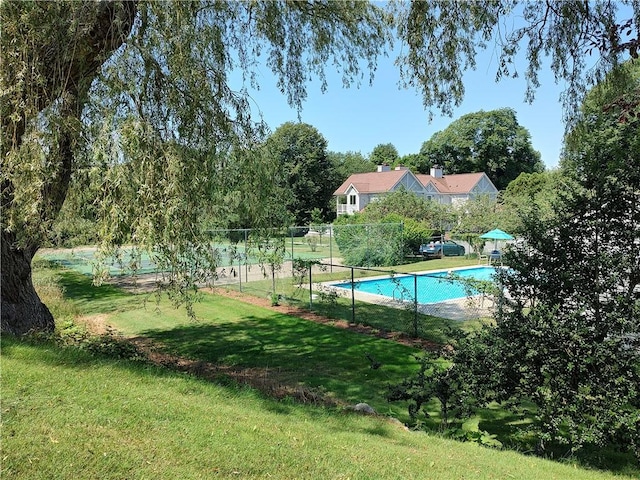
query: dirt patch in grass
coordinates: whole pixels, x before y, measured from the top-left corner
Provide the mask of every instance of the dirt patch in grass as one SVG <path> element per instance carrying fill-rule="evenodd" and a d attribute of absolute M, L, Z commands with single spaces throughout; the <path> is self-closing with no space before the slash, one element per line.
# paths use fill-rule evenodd
<path fill-rule="evenodd" d="M 113 329 L 108 323 L 108 314 L 99 314 L 95 315 L 75 317 L 75 323 L 79 324 L 85 327 L 88 333 L 95 335 L 103 335 L 113 333 Z"/>

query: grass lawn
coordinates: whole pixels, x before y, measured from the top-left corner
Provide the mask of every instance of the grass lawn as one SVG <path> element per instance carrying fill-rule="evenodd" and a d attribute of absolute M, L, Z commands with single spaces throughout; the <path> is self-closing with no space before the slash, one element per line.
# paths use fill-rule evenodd
<path fill-rule="evenodd" d="M 406 431 L 383 417 L 371 417 L 268 399 L 250 389 L 212 383 L 136 362 L 93 357 L 84 351 L 47 344 L 33 344 L 4 337 L 2 341 L 2 433 L 2 477 L 20 480 L 96 478 L 105 479 L 181 478 L 260 478 L 295 479 L 342 478 L 363 479 L 486 479 L 509 478 L 581 480 L 619 478 L 610 474 L 525 456 L 512 452 L 493 450 L 469 443 L 459 443 L 434 436 Z"/>
<path fill-rule="evenodd" d="M 109 323 L 126 336 L 144 336 L 161 343 L 167 352 L 192 359 L 235 367 L 258 369 L 274 380 L 322 389 L 331 396 L 349 403 L 367 402 L 380 412 L 406 417 L 406 408 L 398 404 L 388 404 L 385 399 L 387 384 L 400 382 L 411 370 L 418 368 L 413 356 L 417 350 L 394 342 L 315 323 L 221 296 L 203 295 L 202 300 L 195 305 L 196 320 L 190 319 L 183 309 L 175 309 L 166 299 L 157 304 L 151 297 L 145 307 L 140 296 L 130 295 L 110 286 L 92 287 L 89 279 L 75 272 L 61 270 L 58 275 L 64 286 L 65 296 L 76 299 L 74 303 L 85 316 L 109 314 Z M 384 364 L 380 369 L 371 369 L 367 354 Z"/>
<path fill-rule="evenodd" d="M 278 401 L 223 378 L 212 382 L 146 364 L 96 356 L 75 348 L 65 348 L 49 343 L 32 343 L 2 338 L 2 472 L 6 478 L 388 478 L 536 478 L 579 479 L 632 478 L 640 473 L 624 456 L 609 462 L 609 472 L 586 469 L 568 460 L 561 463 L 444 439 L 438 436 L 407 431 L 383 417 L 369 417 L 348 413 L 341 407 L 321 407 L 297 404 L 291 400 Z M 384 402 L 385 385 L 403 378 L 415 366 L 410 356 L 416 350 L 387 341 L 322 325 L 222 297 L 207 296 L 196 306 L 197 322 L 164 302 L 143 304 L 144 297 L 131 295 L 109 286 L 94 288 L 86 277 L 66 270 L 40 269 L 35 273 L 38 289 L 61 325 L 80 316 L 97 316 L 129 335 L 144 335 L 162 343 L 167 350 L 194 359 L 265 372 L 280 380 L 322 390 L 349 405 L 364 400 L 384 415 L 406 416 L 406 406 Z M 489 428 L 487 421 L 498 422 L 501 429 L 513 422 L 502 412 L 497 412 L 480 427 Z M 369 353 L 384 364 L 380 369 L 372 370 L 364 353 Z"/>

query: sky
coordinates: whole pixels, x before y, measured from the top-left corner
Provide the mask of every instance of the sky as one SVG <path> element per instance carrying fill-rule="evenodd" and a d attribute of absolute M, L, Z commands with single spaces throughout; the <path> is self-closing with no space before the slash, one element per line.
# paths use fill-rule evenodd
<path fill-rule="evenodd" d="M 565 86 L 556 84 L 549 69 L 542 70 L 539 75 L 541 86 L 536 92 L 536 98 L 532 105 L 524 102 L 526 83 L 524 78 L 495 80 L 497 61 L 494 54 L 487 50 L 478 55 L 476 71 L 467 71 L 464 77 L 465 98 L 462 104 L 454 110 L 453 117 L 443 116 L 436 111 L 433 120 L 429 123 L 428 112 L 423 106 L 421 97 L 416 90 L 399 89 L 399 70 L 393 65 L 394 57 L 380 58 L 373 85 L 369 87 L 368 76 L 360 87 L 343 88 L 339 74 L 328 75 L 328 90 L 323 95 L 318 81 L 308 84 L 308 96 L 300 116 L 300 120 L 315 127 L 328 142 L 327 150 L 338 152 L 360 152 L 367 157 L 376 145 L 392 143 L 401 156 L 419 152 L 422 144 L 462 115 L 482 110 L 487 111 L 507 107 L 515 110 L 518 122 L 529 131 L 533 148 L 541 153 L 541 159 L 548 170 L 558 166 L 564 132 L 563 113 L 560 96 Z M 286 98 L 275 86 L 276 82 L 265 67 L 259 71 L 260 91 L 252 91 L 251 95 L 272 131 L 285 122 L 298 120 L 298 112 L 287 105 Z M 519 70 L 524 71 L 524 63 Z"/>

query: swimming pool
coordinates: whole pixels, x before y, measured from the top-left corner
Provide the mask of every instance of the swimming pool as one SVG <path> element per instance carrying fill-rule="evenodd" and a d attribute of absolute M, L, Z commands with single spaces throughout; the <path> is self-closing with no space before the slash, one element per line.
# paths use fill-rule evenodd
<path fill-rule="evenodd" d="M 417 303 L 422 304 L 438 303 L 444 301 L 465 298 L 469 293 L 474 294 L 479 292 L 470 290 L 464 283 L 450 279 L 450 273 L 460 277 L 478 280 L 489 281 L 493 280 L 497 268 L 489 266 L 482 266 L 423 274 L 417 276 Z M 413 301 L 415 294 L 415 281 L 413 275 L 398 275 L 394 277 L 386 277 L 368 280 L 363 280 L 355 282 L 356 291 L 382 296 L 401 301 Z M 351 282 L 333 284 L 334 287 L 351 290 Z"/>

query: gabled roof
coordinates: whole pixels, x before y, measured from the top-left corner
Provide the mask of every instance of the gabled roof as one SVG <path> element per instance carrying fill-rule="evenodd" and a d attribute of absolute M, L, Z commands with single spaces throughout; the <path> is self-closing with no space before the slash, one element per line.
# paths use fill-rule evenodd
<path fill-rule="evenodd" d="M 481 172 L 479 173 L 472 173 L 445 175 L 441 178 L 437 178 L 427 174 L 420 174 L 416 176 L 425 187 L 431 182 L 440 193 L 457 194 L 462 194 L 469 193 L 478 184 L 485 174 Z"/>
<path fill-rule="evenodd" d="M 359 194 L 366 193 L 380 193 L 390 191 L 406 174 L 411 174 L 409 170 L 393 170 L 384 172 L 373 172 L 353 174 L 335 191 L 333 195 L 345 195 L 352 184 Z"/>
<path fill-rule="evenodd" d="M 382 193 L 391 191 L 403 178 L 407 174 L 415 176 L 425 187 L 431 183 L 439 193 L 446 194 L 465 194 L 470 193 L 486 174 L 482 172 L 478 173 L 470 173 L 446 175 L 440 178 L 437 178 L 427 174 L 413 174 L 408 170 L 404 169 L 402 170 L 394 170 L 382 172 L 374 172 L 353 174 L 335 191 L 333 195 L 345 195 L 352 185 L 359 194 Z"/>

